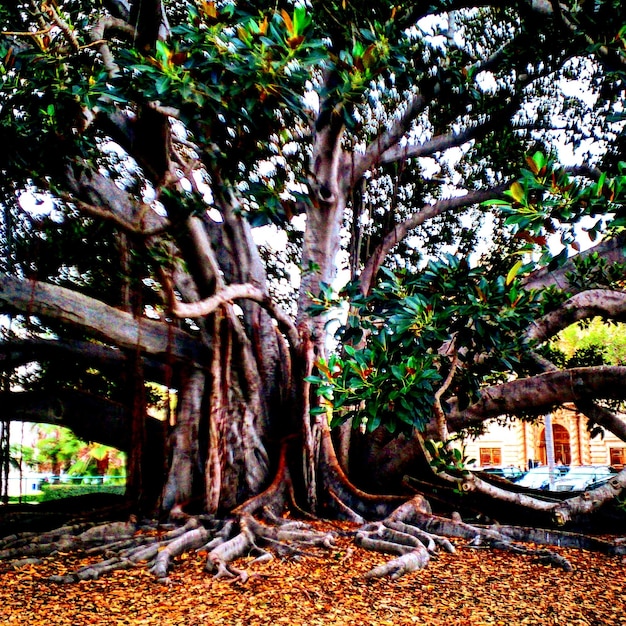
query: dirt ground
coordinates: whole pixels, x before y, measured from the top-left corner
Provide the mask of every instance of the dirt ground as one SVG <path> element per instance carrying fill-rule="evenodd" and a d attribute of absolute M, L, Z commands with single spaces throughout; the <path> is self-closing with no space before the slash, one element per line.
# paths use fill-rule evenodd
<path fill-rule="evenodd" d="M 0 625 L 41 626 L 129 625 L 248 626 L 283 624 L 291 626 L 345 625 L 363 626 L 424 624 L 429 625 L 461 626 L 534 624 L 539 626 L 612 625 L 626 624 L 626 557 L 608 557 L 584 551 L 559 549 L 559 553 L 570 559 L 575 570 L 569 573 L 540 564 L 531 557 L 468 547 L 457 542 L 457 554 L 443 554 L 426 569 L 397 580 L 366 580 L 364 574 L 387 557 L 360 550 L 347 537 L 339 539 L 336 549 L 317 557 L 254 564 L 247 568 L 252 577 L 245 583 L 215 580 L 204 571 L 204 553 L 191 553 L 176 561 L 169 586 L 157 583 L 145 568 L 120 571 L 98 580 L 59 586 L 47 578 L 84 564 L 89 560 L 73 555 L 62 555 L 14 570 L 0 564 Z"/>

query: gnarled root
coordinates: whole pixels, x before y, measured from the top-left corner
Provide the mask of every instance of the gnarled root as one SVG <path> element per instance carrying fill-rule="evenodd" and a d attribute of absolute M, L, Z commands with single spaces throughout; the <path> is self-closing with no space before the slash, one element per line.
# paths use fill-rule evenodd
<path fill-rule="evenodd" d="M 220 542 L 210 551 L 207 557 L 206 571 L 215 572 L 215 577 L 236 577 L 243 581 L 247 580 L 247 574 L 233 567 L 231 563 L 237 559 L 252 554 L 257 554 L 256 561 L 272 558 L 272 551 L 281 557 L 298 557 L 305 554 L 311 556 L 311 552 L 304 552 L 308 548 L 325 548 L 330 549 L 334 544 L 334 535 L 330 533 L 322 533 L 314 530 L 300 522 L 284 523 L 274 526 L 263 524 L 249 515 L 243 515 L 239 522 L 240 532 L 226 541 Z"/>
<path fill-rule="evenodd" d="M 486 528 L 470 525 L 458 520 L 450 520 L 433 515 L 422 497 L 418 496 L 399 507 L 381 522 L 364 526 L 356 534 L 355 542 L 362 547 L 400 556 L 366 573 L 367 578 L 389 576 L 395 579 L 407 573 L 426 567 L 432 555 L 436 555 L 440 548 L 453 553 L 455 548 L 444 536 L 466 538 L 472 547 L 482 546 L 536 556 L 543 562 L 571 571 L 571 565 L 565 558 L 547 549 L 532 549 L 514 542 L 508 537 L 494 528 Z"/>
<path fill-rule="evenodd" d="M 397 579 L 405 574 L 424 568 L 428 563 L 430 558 L 425 548 L 423 546 L 406 553 L 401 556 L 373 569 L 366 573 L 365 578 L 377 578 L 389 576 L 393 579 Z"/>
<path fill-rule="evenodd" d="M 207 553 L 206 570 L 217 577 L 246 581 L 250 575 L 236 564 L 239 559 L 253 557 L 252 563 L 266 561 L 275 557 L 297 559 L 302 556 L 317 557 L 320 551 L 334 548 L 335 532 L 323 532 L 302 521 L 293 521 L 271 515 L 267 507 L 256 508 L 258 514 L 266 513 L 262 522 L 248 512 L 241 512 L 238 517 L 220 520 L 205 516 L 189 517 L 183 526 L 160 525 L 156 523 L 115 522 L 99 526 L 78 525 L 65 527 L 39 535 L 28 533 L 7 537 L 0 541 L 0 559 L 14 568 L 36 562 L 39 557 L 72 550 L 88 555 L 103 554 L 103 561 L 85 566 L 70 574 L 52 577 L 53 581 L 62 583 L 97 578 L 115 570 L 133 567 L 148 567 L 159 581 L 168 583 L 168 573 L 174 559 L 184 552 L 193 551 Z M 526 547 L 529 542 L 603 552 L 614 555 L 626 553 L 626 544 L 559 531 L 499 526 L 484 527 L 465 523 L 457 516 L 451 519 L 434 515 L 424 497 L 417 496 L 398 507 L 380 521 L 367 523 L 347 534 L 354 534 L 356 544 L 362 548 L 394 555 L 393 559 L 367 573 L 368 578 L 387 576 L 395 578 L 423 568 L 442 551 L 454 552 L 455 548 L 447 537 L 465 539 L 472 549 L 489 548 L 533 556 L 541 561 L 568 570 L 572 568 L 566 559 L 550 550 Z"/>
<path fill-rule="evenodd" d="M 190 525 L 189 521 L 187 526 L 191 525 L 193 527 L 180 536 L 165 545 L 162 550 L 158 551 L 150 571 L 159 579 L 166 581 L 169 568 L 172 559 L 184 553 L 198 548 L 204 545 L 208 538 L 208 530 L 194 521 Z"/>
<path fill-rule="evenodd" d="M 31 533 L 9 536 L 0 542 L 0 558 L 14 568 L 39 561 L 39 557 L 48 556 L 61 551 L 73 551 L 85 554 L 103 554 L 103 560 L 86 566 L 68 574 L 50 577 L 53 582 L 65 583 L 98 578 L 115 570 L 141 566 L 148 567 L 160 583 L 169 583 L 168 573 L 174 559 L 185 552 L 196 551 L 207 552 L 206 570 L 214 574 L 216 578 L 236 578 L 244 583 L 248 578 L 247 572 L 234 566 L 235 560 L 254 555 L 256 562 L 268 560 L 276 556 L 283 558 L 298 558 L 302 556 L 317 556 L 315 550 L 333 548 L 335 537 L 334 533 L 320 532 L 301 522 L 280 521 L 280 523 L 264 524 L 247 513 L 237 519 L 219 520 L 191 516 L 182 527 L 166 528 L 155 523 L 145 523 L 139 528 L 132 522 L 114 522 L 98 526 L 68 526 L 36 537 Z"/>
<path fill-rule="evenodd" d="M 368 549 L 393 554 L 397 554 L 401 556 L 373 569 L 366 574 L 367 578 L 389 576 L 394 579 L 427 566 L 432 555 L 436 555 L 440 547 L 449 552 L 456 551 L 451 543 L 443 537 L 425 531 L 415 525 L 406 522 L 405 519 L 410 520 L 418 513 L 422 515 L 430 515 L 430 508 L 426 502 L 420 495 L 400 506 L 381 522 L 364 525 L 356 534 L 355 541 L 359 546 Z"/>
<path fill-rule="evenodd" d="M 60 552 L 79 550 L 86 551 L 99 544 L 108 543 L 126 545 L 125 541 L 132 537 L 136 530 L 136 520 L 132 519 L 127 522 L 113 522 L 96 525 L 89 523 L 66 525 L 54 530 L 40 534 L 28 532 L 7 536 L 0 541 L 0 559 L 12 565 L 19 565 L 24 558 L 29 558 L 33 562 L 37 562 L 40 558 Z"/>

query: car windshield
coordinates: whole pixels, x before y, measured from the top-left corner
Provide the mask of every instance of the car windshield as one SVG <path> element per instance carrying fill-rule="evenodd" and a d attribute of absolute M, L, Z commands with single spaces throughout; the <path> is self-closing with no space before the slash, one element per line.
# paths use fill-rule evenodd
<path fill-rule="evenodd" d="M 574 467 L 569 471 L 565 477 L 567 479 L 581 478 L 607 475 L 611 473 L 608 467 L 590 467 L 580 466 L 578 467 Z"/>
<path fill-rule="evenodd" d="M 517 483 L 530 483 L 539 481 L 547 479 L 549 476 L 549 469 L 546 467 L 536 467 L 538 468 L 533 468 L 527 472 L 527 474 L 520 479 Z"/>
<path fill-rule="evenodd" d="M 571 468 L 567 475 L 568 479 L 570 476 L 571 478 L 579 476 L 584 476 L 591 475 L 595 473 L 595 469 L 586 467 L 575 467 Z"/>
<path fill-rule="evenodd" d="M 550 469 L 546 466 L 531 468 L 523 477 L 516 481 L 517 484 L 523 487 L 538 489 L 546 488 L 550 480 Z M 559 479 L 565 472 L 567 468 L 562 466 L 558 466 L 554 468 L 552 476 L 553 480 Z"/>

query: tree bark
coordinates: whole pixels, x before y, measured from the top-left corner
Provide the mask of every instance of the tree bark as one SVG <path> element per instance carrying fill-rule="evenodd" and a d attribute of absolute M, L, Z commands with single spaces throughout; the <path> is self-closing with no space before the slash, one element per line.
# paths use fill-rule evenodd
<path fill-rule="evenodd" d="M 0 306 L 6 311 L 49 318 L 72 327 L 79 328 L 86 334 L 116 346 L 133 350 L 139 349 L 144 353 L 160 357 L 165 361 L 169 359 L 202 362 L 207 358 L 207 350 L 191 335 L 177 328 L 170 328 L 166 323 L 154 321 L 146 318 L 135 318 L 129 313 L 122 312 L 102 302 L 65 288 L 36 281 L 24 281 L 6 275 L 0 275 Z"/>

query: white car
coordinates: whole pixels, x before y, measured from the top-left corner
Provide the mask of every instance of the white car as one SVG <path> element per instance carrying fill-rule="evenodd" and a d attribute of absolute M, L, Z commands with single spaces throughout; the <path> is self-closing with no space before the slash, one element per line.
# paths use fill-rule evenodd
<path fill-rule="evenodd" d="M 610 479 L 616 472 L 613 468 L 606 466 L 577 466 L 570 468 L 569 472 L 564 476 L 556 481 L 554 487 L 554 491 L 584 491 L 590 488 L 596 487 Z"/>
<path fill-rule="evenodd" d="M 530 469 L 523 477 L 514 482 L 518 485 L 530 489 L 535 489 L 540 490 L 549 489 L 550 478 L 549 469 L 547 466 L 539 466 Z M 553 476 L 554 482 L 564 476 L 569 468 L 566 466 L 555 466 Z"/>

